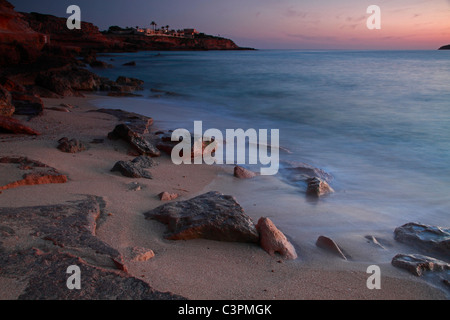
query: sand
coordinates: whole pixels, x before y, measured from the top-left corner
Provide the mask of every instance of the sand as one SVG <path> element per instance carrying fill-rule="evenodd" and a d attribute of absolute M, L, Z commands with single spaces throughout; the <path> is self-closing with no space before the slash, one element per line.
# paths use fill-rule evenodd
<path fill-rule="evenodd" d="M 132 247 L 141 247 L 153 250 L 156 256 L 146 261 L 127 261 L 128 273 L 147 282 L 156 290 L 173 292 L 190 299 L 239 300 L 269 299 L 284 300 L 317 299 L 447 299 L 445 293 L 403 270 L 396 269 L 388 263 L 379 264 L 382 271 L 381 289 L 369 290 L 366 285 L 368 263 L 342 260 L 312 248 L 311 244 L 295 242 L 299 259 L 288 261 L 268 254 L 256 244 L 232 243 L 205 240 L 173 241 L 165 240 L 163 235 L 166 228 L 163 224 L 145 219 L 143 213 L 163 204 L 157 195 L 164 191 L 180 194 L 178 200 L 185 200 L 208 191 L 215 190 L 229 194 L 236 190 L 240 190 L 236 198 L 245 198 L 245 184 L 254 182 L 233 178 L 233 166 L 184 165 L 176 166 L 166 154 L 156 159 L 160 164 L 151 170 L 153 180 L 128 178 L 110 170 L 117 160 L 130 160 L 134 157 L 128 154 L 130 148 L 125 142 L 107 140 L 106 135 L 120 122 L 114 117 L 103 113 L 87 112 L 96 109 L 91 102 L 99 96 L 89 95 L 83 98 L 43 99 L 46 107 L 59 106 L 62 102 L 75 106 L 70 113 L 45 109 L 44 115 L 31 120 L 26 124 L 43 134 L 37 137 L 0 134 L 0 156 L 25 156 L 53 167 L 70 178 L 68 183 L 28 186 L 3 191 L 0 195 L 0 207 L 18 207 L 57 204 L 83 198 L 87 193 L 105 198 L 108 217 L 97 229 L 97 236 L 127 257 Z M 75 154 L 64 153 L 57 149 L 58 141 L 61 137 L 76 138 L 88 144 L 88 150 Z M 9 279 L 0 278 L 0 299 L 15 299 L 24 287 Z M 14 180 L 18 175 L 10 165 L 0 165 L 0 182 Z M 254 220 L 266 213 L 246 205 L 245 209 Z M 100 97 L 109 100 L 114 107 L 120 104 L 120 98 Z M 152 101 L 152 108 L 161 112 L 162 105 Z M 93 139 L 104 139 L 104 143 L 90 144 Z M 133 182 L 141 186 L 140 190 L 132 191 Z M 155 125 L 153 131 L 159 128 Z"/>

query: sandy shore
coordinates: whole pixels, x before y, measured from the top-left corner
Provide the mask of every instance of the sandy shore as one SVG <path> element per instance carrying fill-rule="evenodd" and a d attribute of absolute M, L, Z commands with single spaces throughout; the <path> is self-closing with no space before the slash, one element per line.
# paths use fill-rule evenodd
<path fill-rule="evenodd" d="M 28 186 L 7 190 L 0 194 L 0 207 L 17 207 L 58 204 L 73 200 L 81 199 L 87 194 L 104 197 L 109 217 L 97 228 L 97 236 L 127 257 L 131 247 L 141 247 L 153 250 L 156 257 L 144 262 L 127 261 L 128 270 L 130 274 L 149 283 L 155 290 L 172 292 L 191 299 L 405 299 L 446 299 L 445 294 L 429 285 L 424 281 L 392 266 L 388 263 L 381 265 L 382 273 L 381 290 L 369 290 L 366 286 L 368 263 L 345 261 L 326 255 L 313 255 L 299 243 L 293 243 L 298 248 L 299 258 L 293 261 L 282 261 L 269 255 L 258 246 L 251 244 L 218 242 L 206 240 L 168 241 L 163 238 L 165 226 L 155 221 L 145 220 L 143 213 L 161 205 L 158 194 L 164 191 L 174 192 L 180 195 L 179 200 L 184 200 L 208 191 L 214 190 L 229 194 L 233 190 L 245 189 L 246 180 L 236 180 L 232 174 L 233 167 L 222 166 L 190 165 L 174 166 L 167 154 L 157 158 L 159 165 L 151 170 L 154 179 L 131 179 L 109 171 L 118 160 L 129 160 L 134 157 L 127 154 L 130 148 L 125 142 L 108 140 L 106 136 L 119 122 L 114 116 L 88 111 L 96 109 L 91 100 L 99 98 L 93 94 L 83 98 L 43 99 L 46 107 L 59 106 L 62 102 L 76 106 L 69 113 L 46 109 L 43 116 L 32 119 L 28 125 L 43 134 L 36 137 L 1 134 L 0 139 L 0 156 L 25 156 L 53 167 L 70 178 L 68 183 Z M 58 140 L 63 137 L 75 138 L 88 143 L 88 150 L 75 154 L 63 153 L 56 148 Z M 0 278 L 0 299 L 16 299 L 23 287 L 10 279 Z M 0 169 L 0 183 L 16 179 L 15 173 L 2 165 Z M 243 207 L 255 221 L 267 212 Z M 141 190 L 135 191 L 129 190 L 132 182 L 141 184 Z M 111 100 L 111 105 L 116 106 L 120 98 L 101 98 Z M 104 139 L 103 143 L 89 144 L 92 139 Z M 154 102 L 151 108 L 158 109 L 158 103 Z M 245 195 L 236 194 L 238 200 Z"/>

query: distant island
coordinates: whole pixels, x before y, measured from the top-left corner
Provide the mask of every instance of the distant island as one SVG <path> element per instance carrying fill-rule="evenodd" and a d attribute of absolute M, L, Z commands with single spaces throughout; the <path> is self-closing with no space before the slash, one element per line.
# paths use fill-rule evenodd
<path fill-rule="evenodd" d="M 449 45 L 445 45 L 439 48 L 438 50 L 450 50 L 450 43 Z"/>

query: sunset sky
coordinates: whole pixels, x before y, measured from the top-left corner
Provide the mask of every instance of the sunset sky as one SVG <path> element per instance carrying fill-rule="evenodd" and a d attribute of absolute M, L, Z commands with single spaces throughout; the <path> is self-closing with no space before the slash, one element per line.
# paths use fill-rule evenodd
<path fill-rule="evenodd" d="M 219 35 L 233 39 L 239 46 L 247 46 L 264 49 L 435 49 L 450 42 L 450 0 L 318 0 L 312 1 L 290 0 L 131 0 L 111 0 L 107 1 L 95 0 L 9 0 L 18 11 L 47 13 L 67 18 L 66 9 L 69 5 L 75 4 L 81 7 L 81 20 L 95 23 L 102 31 L 112 25 L 150 27 L 150 22 L 154 20 L 161 26 L 168 25 L 172 28 L 195 28 L 199 31 L 214 35 Z M 369 30 L 366 26 L 367 18 L 371 15 L 366 12 L 368 5 L 378 5 L 381 9 L 381 30 Z"/>

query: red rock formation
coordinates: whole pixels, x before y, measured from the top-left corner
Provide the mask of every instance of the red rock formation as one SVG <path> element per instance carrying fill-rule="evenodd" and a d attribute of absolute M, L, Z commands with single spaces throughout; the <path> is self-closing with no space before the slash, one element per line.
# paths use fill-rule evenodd
<path fill-rule="evenodd" d="M 40 135 L 40 133 L 22 124 L 17 120 L 9 117 L 1 116 L 0 114 L 0 131 L 5 131 L 9 133 L 20 134 L 36 135 Z"/>
<path fill-rule="evenodd" d="M 256 226 L 260 236 L 260 244 L 263 249 L 271 255 L 273 256 L 278 252 L 284 259 L 296 259 L 297 255 L 296 250 L 286 237 L 273 223 L 270 219 L 265 217 L 261 217 L 258 222 Z"/>

